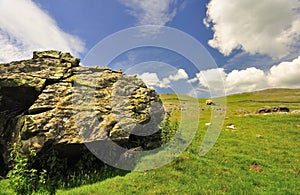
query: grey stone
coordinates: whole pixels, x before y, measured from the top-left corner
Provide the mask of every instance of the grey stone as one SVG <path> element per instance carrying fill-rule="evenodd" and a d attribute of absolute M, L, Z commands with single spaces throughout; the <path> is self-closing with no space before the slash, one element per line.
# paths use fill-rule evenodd
<path fill-rule="evenodd" d="M 0 64 L 0 150 L 2 155 L 0 159 L 0 166 L 7 168 L 8 162 L 9 149 L 14 142 L 21 142 L 23 151 L 29 154 L 29 148 L 33 148 L 37 151 L 37 155 L 46 155 L 50 149 L 55 149 L 66 156 L 72 158 L 80 158 L 79 146 L 88 142 L 103 141 L 110 139 L 121 146 L 129 149 L 136 148 L 149 149 L 160 144 L 160 139 L 158 126 L 163 118 L 164 112 L 161 100 L 155 91 L 146 87 L 143 81 L 133 76 L 124 76 L 120 70 L 114 71 L 106 67 L 83 67 L 79 65 L 79 59 L 72 57 L 71 54 L 57 51 L 34 52 L 32 59 L 4 64 Z M 68 150 L 73 152 L 68 155 Z M 138 145 L 135 143 L 143 143 Z"/>

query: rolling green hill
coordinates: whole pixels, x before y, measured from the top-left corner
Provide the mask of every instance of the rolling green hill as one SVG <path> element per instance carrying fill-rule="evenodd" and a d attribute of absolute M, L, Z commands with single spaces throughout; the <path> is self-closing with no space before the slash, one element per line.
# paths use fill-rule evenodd
<path fill-rule="evenodd" d="M 300 89 L 279 89 L 276 88 L 272 89 L 268 89 L 260 91 L 248 93 L 243 93 L 239 94 L 231 95 L 227 97 L 228 110 L 228 114 L 235 114 L 254 113 L 259 108 L 266 106 L 277 106 L 281 105 L 286 106 L 292 110 L 290 111 L 300 109 Z"/>
<path fill-rule="evenodd" d="M 264 91 L 231 95 L 227 97 L 226 118 L 218 140 L 212 149 L 204 156 L 198 155 L 200 145 L 207 129 L 206 123 L 210 122 L 211 106 L 205 105 L 205 99 L 199 99 L 199 108 L 201 112 L 199 123 L 199 127 L 191 145 L 174 161 L 165 166 L 154 170 L 138 172 L 131 172 L 124 175 L 111 178 L 89 185 L 85 185 L 71 189 L 59 189 L 56 194 L 181 194 L 300 194 L 300 114 L 281 114 L 259 115 L 255 114 L 256 110 L 263 106 L 283 105 L 288 107 L 292 110 L 300 109 L 300 89 L 269 89 Z M 183 96 L 178 97 L 173 94 L 160 95 L 166 108 L 172 112 L 171 118 L 179 119 L 181 105 L 191 97 Z M 1 180 L 0 185 L 0 194 L 14 194 L 9 188 L 7 180 Z M 234 129 L 228 128 L 229 125 L 234 125 Z"/>

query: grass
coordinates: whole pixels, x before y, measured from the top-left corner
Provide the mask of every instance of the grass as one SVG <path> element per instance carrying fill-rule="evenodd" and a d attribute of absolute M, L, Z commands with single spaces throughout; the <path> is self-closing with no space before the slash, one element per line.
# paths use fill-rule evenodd
<path fill-rule="evenodd" d="M 0 195 L 7 195 L 14 194 L 14 192 L 12 188 L 11 188 L 8 180 L 6 180 L 2 179 L 1 181 L 0 179 Z"/>
<path fill-rule="evenodd" d="M 205 106 L 205 99 L 200 99 L 201 114 L 199 127 L 191 144 L 176 160 L 160 168 L 147 171 L 131 172 L 123 176 L 118 176 L 99 182 L 70 189 L 59 189 L 56 194 L 179 194 L 300 194 L 300 188 L 300 121 L 299 115 L 287 114 L 259 115 L 245 115 L 241 110 L 253 113 L 259 108 L 265 105 L 285 105 L 293 109 L 300 109 L 300 90 L 274 89 L 260 92 L 233 95 L 227 98 L 227 116 L 219 138 L 217 142 L 209 153 L 202 157 L 197 154 L 207 128 L 204 124 L 210 121 L 210 106 Z M 178 108 L 178 101 L 175 95 L 162 95 L 162 99 L 168 109 L 174 108 L 172 117 L 176 118 L 180 112 Z M 7 180 L 0 180 L 0 194 L 13 194 Z M 233 123 L 237 129 L 229 129 L 225 127 Z M 183 103 L 184 97 L 180 97 Z"/>

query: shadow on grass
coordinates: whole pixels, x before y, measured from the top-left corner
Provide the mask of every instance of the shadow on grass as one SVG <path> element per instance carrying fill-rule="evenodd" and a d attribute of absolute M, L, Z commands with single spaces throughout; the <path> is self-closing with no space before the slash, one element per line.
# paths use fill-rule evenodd
<path fill-rule="evenodd" d="M 72 173 L 70 173 L 66 176 L 62 176 L 57 185 L 55 190 L 60 189 L 69 189 L 77 187 L 84 185 L 92 184 L 98 182 L 104 181 L 104 180 L 118 176 L 125 176 L 130 171 L 127 171 L 115 168 L 107 165 L 102 165 L 104 166 L 100 169 L 90 170 L 85 170 L 75 171 Z"/>
<path fill-rule="evenodd" d="M 46 163 L 39 167 L 39 172 L 42 173 L 44 169 L 40 169 L 40 167 L 47 168 L 44 170 L 47 170 L 45 175 L 43 184 L 36 191 L 45 191 L 51 194 L 55 194 L 56 191 L 60 189 L 64 190 L 103 181 L 107 179 L 112 178 L 118 176 L 123 176 L 130 172 L 123 170 L 107 165 L 100 160 L 94 156 L 85 148 L 82 152 L 83 156 L 77 161 L 74 161 L 67 158 L 61 158 L 56 154 L 50 156 L 47 161 L 43 160 L 41 161 Z"/>

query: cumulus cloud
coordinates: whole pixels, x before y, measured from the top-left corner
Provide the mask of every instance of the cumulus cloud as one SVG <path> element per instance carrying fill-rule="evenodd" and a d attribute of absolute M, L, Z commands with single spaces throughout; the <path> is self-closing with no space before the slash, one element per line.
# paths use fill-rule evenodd
<path fill-rule="evenodd" d="M 193 84 L 194 88 L 190 91 L 192 96 L 196 93 L 200 96 L 219 96 L 226 95 L 223 93 L 230 94 L 255 91 L 268 88 L 300 88 L 300 56 L 289 62 L 282 62 L 265 71 L 255 67 L 251 67 L 241 70 L 234 70 L 228 73 L 225 72 L 224 68 L 220 68 L 204 70 L 196 73 L 195 77 L 189 79 L 188 75 L 184 69 L 179 69 L 175 72 L 167 77 L 160 78 L 157 73 L 146 72 L 137 76 L 140 78 L 150 87 L 169 88 L 176 88 L 177 84 L 179 87 L 185 87 L 189 85 L 178 85 L 182 81 L 188 83 Z"/>
<path fill-rule="evenodd" d="M 224 82 L 225 90 L 226 93 L 229 94 L 254 91 L 263 89 L 268 88 L 300 88 L 300 55 L 299 57 L 289 62 L 283 62 L 277 65 L 274 65 L 270 70 L 266 71 L 253 67 L 247 68 L 243 70 L 234 70 L 228 73 L 225 72 L 223 68 L 212 69 L 201 71 L 197 73 L 195 78 L 190 79 L 189 82 L 194 83 L 198 82 L 199 88 L 216 89 L 221 89 L 221 83 Z"/>
<path fill-rule="evenodd" d="M 184 79 L 188 79 L 188 75 L 185 70 L 181 69 L 180 69 L 177 71 L 178 72 L 172 75 L 170 75 L 168 79 L 171 80 L 175 81 Z"/>
<path fill-rule="evenodd" d="M 84 43 L 78 38 L 63 31 L 51 17 L 31 0 L 0 0 L 0 7 L 0 62 L 8 62 L 14 60 L 18 60 L 30 57 L 32 55 L 32 51 L 37 50 L 53 49 L 72 52 L 75 56 L 84 51 Z"/>
<path fill-rule="evenodd" d="M 153 87 L 168 88 L 172 87 L 176 82 L 181 80 L 185 80 L 189 78 L 188 75 L 185 70 L 181 69 L 178 69 L 176 73 L 172 74 L 167 77 L 160 79 L 159 78 L 157 74 L 158 73 L 154 73 L 146 72 L 140 75 L 137 75 L 137 77 L 143 80 L 149 87 Z"/>
<path fill-rule="evenodd" d="M 231 93 L 246 92 L 258 90 L 268 87 L 267 80 L 265 73 L 261 70 L 253 67 L 251 67 L 244 70 L 235 70 L 229 73 L 226 77 L 225 81 L 225 85 L 227 93 Z"/>
<path fill-rule="evenodd" d="M 199 83 L 203 86 L 208 88 L 211 86 L 218 87 L 222 85 L 224 83 L 222 83 L 226 75 L 223 68 L 217 68 L 215 69 L 210 69 L 202 71 L 201 71 L 198 73 L 197 73 L 195 78 L 189 80 L 189 82 L 192 82 L 199 81 Z"/>
<path fill-rule="evenodd" d="M 269 72 L 268 77 L 268 81 L 271 86 L 276 86 L 292 88 L 300 87 L 300 55 L 299 57 L 290 62 L 283 62 L 277 65 L 272 67 Z"/>
<path fill-rule="evenodd" d="M 204 23 L 214 31 L 213 39 L 209 40 L 209 45 L 217 49 L 225 55 L 230 55 L 234 49 L 241 49 L 250 54 L 266 54 L 274 58 L 281 58 L 296 50 L 300 47 L 299 39 L 300 35 L 300 1 L 294 0 L 283 1 L 281 0 L 241 0 L 237 1 L 225 0 L 211 0 L 208 5 L 207 16 Z"/>
<path fill-rule="evenodd" d="M 197 86 L 196 90 L 199 90 L 201 93 L 202 94 L 203 92 L 207 93 L 205 89 L 210 90 L 210 92 L 212 96 L 224 96 L 224 79 L 226 76 L 226 74 L 223 68 L 217 68 L 215 69 L 211 69 L 200 71 L 200 72 L 196 74 L 196 77 L 188 80 L 189 83 L 194 83 L 198 82 L 199 85 Z"/>
<path fill-rule="evenodd" d="M 122 4 L 129 8 L 128 13 L 133 16 L 138 20 L 137 25 L 154 25 L 163 26 L 165 25 L 173 19 L 176 15 L 178 10 L 176 5 L 180 4 L 179 3 L 179 0 L 148 0 L 144 1 L 138 0 L 119 0 Z M 147 33 L 156 33 L 161 29 L 158 27 L 149 27 L 144 30 L 149 32 Z"/>
<path fill-rule="evenodd" d="M 157 74 L 155 73 L 146 72 L 140 75 L 137 75 L 137 77 L 141 79 L 146 83 L 148 87 L 155 87 L 166 88 L 170 87 L 170 81 L 167 79 L 160 80 Z"/>

